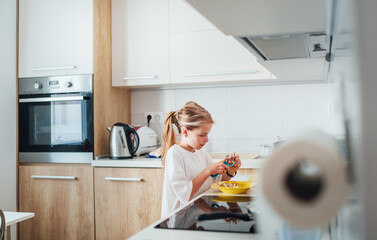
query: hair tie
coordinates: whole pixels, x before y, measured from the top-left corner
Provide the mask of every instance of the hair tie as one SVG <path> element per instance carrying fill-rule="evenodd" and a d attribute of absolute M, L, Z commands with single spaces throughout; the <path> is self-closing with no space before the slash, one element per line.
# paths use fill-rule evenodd
<path fill-rule="evenodd" d="M 178 114 L 176 110 L 171 116 L 172 116 L 172 122 L 173 124 L 177 124 L 178 122 L 178 115 L 177 117 Z"/>
<path fill-rule="evenodd" d="M 176 125 L 177 128 L 180 133 L 180 127 L 178 121 L 178 113 L 179 115 L 178 111 L 175 111 L 173 115 L 175 117 L 172 118 L 172 122 L 175 126 Z"/>

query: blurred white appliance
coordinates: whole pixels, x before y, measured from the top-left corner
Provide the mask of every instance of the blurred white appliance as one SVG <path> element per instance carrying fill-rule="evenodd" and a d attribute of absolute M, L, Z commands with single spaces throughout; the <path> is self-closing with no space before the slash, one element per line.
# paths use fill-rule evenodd
<path fill-rule="evenodd" d="M 148 153 L 158 148 L 159 147 L 158 142 L 158 136 L 156 132 L 151 128 L 146 126 L 143 126 L 137 129 L 137 133 L 139 136 L 140 143 L 139 146 L 138 150 L 136 151 L 136 155 L 139 156 L 143 154 Z"/>

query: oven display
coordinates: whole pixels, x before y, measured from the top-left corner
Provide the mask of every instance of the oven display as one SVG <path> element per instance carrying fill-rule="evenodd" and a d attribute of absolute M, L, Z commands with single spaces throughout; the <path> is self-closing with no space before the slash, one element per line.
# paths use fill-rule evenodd
<path fill-rule="evenodd" d="M 59 81 L 55 80 L 53 81 L 49 81 L 49 86 L 58 86 L 59 85 Z"/>

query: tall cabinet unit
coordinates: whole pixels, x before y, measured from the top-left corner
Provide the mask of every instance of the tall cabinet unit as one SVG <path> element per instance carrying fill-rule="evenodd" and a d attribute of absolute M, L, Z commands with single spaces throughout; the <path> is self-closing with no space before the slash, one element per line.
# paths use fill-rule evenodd
<path fill-rule="evenodd" d="M 19 77 L 30 77 L 94 73 L 93 74 L 94 156 L 109 154 L 108 132 L 106 127 L 118 122 L 130 123 L 130 99 L 129 90 L 124 88 L 112 88 L 111 80 L 111 0 L 82 0 L 78 1 L 70 0 L 19 0 Z M 95 239 L 94 194 L 93 169 L 91 165 L 77 164 L 20 164 L 19 166 L 19 207 L 19 211 L 35 212 L 35 218 L 20 224 L 19 233 L 19 239 Z"/>
<path fill-rule="evenodd" d="M 169 83 L 169 54 L 168 31 L 168 0 L 112 0 L 111 14 L 112 18 L 112 86 L 132 86 L 159 85 Z"/>
<path fill-rule="evenodd" d="M 82 0 L 78 1 L 74 0 L 55 1 L 45 0 L 19 0 L 19 78 L 30 77 L 75 74 L 82 74 L 93 73 L 93 0 Z"/>

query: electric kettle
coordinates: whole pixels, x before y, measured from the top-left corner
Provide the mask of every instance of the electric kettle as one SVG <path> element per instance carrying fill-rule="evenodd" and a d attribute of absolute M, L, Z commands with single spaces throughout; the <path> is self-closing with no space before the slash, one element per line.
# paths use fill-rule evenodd
<path fill-rule="evenodd" d="M 269 155 L 270 157 L 273 151 L 273 147 L 270 145 L 266 144 L 262 144 L 261 147 L 261 156 L 265 158 L 269 157 Z"/>
<path fill-rule="evenodd" d="M 139 136 L 133 127 L 129 125 L 121 123 L 117 123 L 110 127 L 106 127 L 110 132 L 110 159 L 132 159 L 139 146 Z"/>

